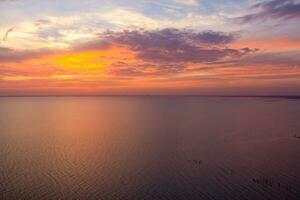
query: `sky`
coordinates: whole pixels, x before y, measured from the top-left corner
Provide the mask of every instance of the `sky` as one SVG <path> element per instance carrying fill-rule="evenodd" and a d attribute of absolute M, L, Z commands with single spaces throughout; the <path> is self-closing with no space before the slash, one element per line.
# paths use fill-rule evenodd
<path fill-rule="evenodd" d="M 0 0 L 0 96 L 47 95 L 206 95 L 269 96 L 300 95 L 300 0 L 138 0 Z"/>

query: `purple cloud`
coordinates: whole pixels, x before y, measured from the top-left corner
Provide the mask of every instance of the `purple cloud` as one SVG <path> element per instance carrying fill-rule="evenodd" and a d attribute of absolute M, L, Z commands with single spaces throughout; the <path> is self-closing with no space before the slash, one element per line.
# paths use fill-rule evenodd
<path fill-rule="evenodd" d="M 129 64 L 125 62 L 117 62 L 110 68 L 108 72 L 109 74 L 125 76 L 137 77 L 138 76 L 153 76 L 166 75 L 179 73 L 183 72 L 186 68 L 186 64 L 185 66 L 184 63 L 152 63 L 148 62 L 136 64 Z"/>
<path fill-rule="evenodd" d="M 193 37 L 200 42 L 213 45 L 223 45 L 228 44 L 233 42 L 237 39 L 237 35 L 235 34 L 227 34 L 222 32 L 206 31 L 205 32 L 199 33 L 192 36 Z"/>
<path fill-rule="evenodd" d="M 107 33 L 100 37 L 106 41 L 120 45 L 126 45 L 132 50 L 138 52 L 138 58 L 144 60 L 144 61 L 176 63 L 180 62 L 201 63 L 215 62 L 223 59 L 236 58 L 252 52 L 252 50 L 248 48 L 240 49 L 236 49 L 228 48 L 227 45 L 235 41 L 237 36 L 234 34 L 228 34 L 221 32 L 217 32 L 209 31 L 197 33 L 191 30 L 167 29 L 161 29 L 163 30 L 145 31 L 127 31 L 116 33 Z"/>
<path fill-rule="evenodd" d="M 273 1 L 269 1 L 255 4 L 255 5 L 251 7 L 254 9 L 260 9 L 260 11 L 256 13 L 247 15 L 233 19 L 237 22 L 240 23 L 246 23 L 256 21 L 271 19 L 286 19 L 299 18 L 300 16 L 300 2 L 293 0 L 271 0 Z"/>

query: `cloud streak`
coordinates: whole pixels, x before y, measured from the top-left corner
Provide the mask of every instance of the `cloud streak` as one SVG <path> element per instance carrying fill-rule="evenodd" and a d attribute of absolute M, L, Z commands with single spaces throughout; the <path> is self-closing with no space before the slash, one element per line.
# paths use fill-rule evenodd
<path fill-rule="evenodd" d="M 7 40 L 9 33 L 13 31 L 15 28 L 13 27 L 9 29 L 8 29 L 5 34 L 2 40 L 5 41 Z"/>
<path fill-rule="evenodd" d="M 239 23 L 246 23 L 258 21 L 262 21 L 270 19 L 280 19 L 285 20 L 289 19 L 300 18 L 300 3 L 299 1 L 291 0 L 271 0 L 273 1 L 269 1 L 255 4 L 252 8 L 253 9 L 258 9 L 259 11 L 255 13 L 242 16 L 242 17 L 235 18 L 234 21 L 238 22 Z"/>
<path fill-rule="evenodd" d="M 0 63 L 7 62 L 14 62 L 16 63 L 25 60 L 29 59 L 33 59 L 47 54 L 51 52 L 52 51 L 44 49 L 32 50 L 14 50 L 9 48 L 1 47 L 0 48 Z"/>

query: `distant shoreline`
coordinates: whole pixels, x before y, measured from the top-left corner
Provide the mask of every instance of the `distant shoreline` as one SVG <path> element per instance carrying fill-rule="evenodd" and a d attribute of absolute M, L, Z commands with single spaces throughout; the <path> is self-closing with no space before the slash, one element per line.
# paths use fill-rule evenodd
<path fill-rule="evenodd" d="M 251 95 L 247 96 L 229 95 L 7 95 L 1 96 L 0 94 L 0 98 L 12 98 L 12 97 L 16 98 L 21 97 L 19 98 L 32 97 L 77 97 L 194 97 L 213 98 L 268 98 L 287 99 L 300 99 L 300 96 L 257 96 Z"/>

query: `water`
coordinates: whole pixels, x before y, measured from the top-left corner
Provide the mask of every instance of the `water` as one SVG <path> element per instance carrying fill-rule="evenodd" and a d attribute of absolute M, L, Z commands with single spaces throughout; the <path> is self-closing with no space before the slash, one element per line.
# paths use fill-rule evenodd
<path fill-rule="evenodd" d="M 180 97 L 30 97 L 25 98 L 0 98 L 0 199 L 131 199 L 202 199 L 206 200 L 263 199 L 300 199 L 300 139 L 294 136 L 300 136 L 300 100 L 279 98 L 220 98 Z"/>

